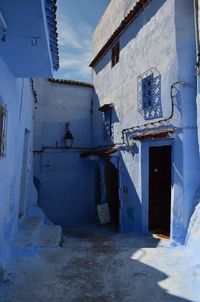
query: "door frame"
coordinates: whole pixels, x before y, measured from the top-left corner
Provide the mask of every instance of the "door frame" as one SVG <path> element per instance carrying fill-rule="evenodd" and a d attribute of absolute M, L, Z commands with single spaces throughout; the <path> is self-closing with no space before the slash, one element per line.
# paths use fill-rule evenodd
<path fill-rule="evenodd" d="M 28 160 L 29 148 L 30 136 L 30 132 L 29 130 L 25 128 L 24 133 L 23 147 L 22 158 L 21 173 L 20 192 L 19 207 L 18 218 L 24 217 L 23 216 L 25 212 L 26 203 L 27 189 L 27 175 L 28 173 L 27 168 Z"/>
<path fill-rule="evenodd" d="M 171 219 L 170 224 L 170 235 L 171 233 L 172 228 L 173 212 L 172 212 L 174 201 L 173 197 L 174 177 L 174 169 L 173 165 L 174 159 L 174 143 L 173 139 L 165 139 L 161 140 L 147 141 L 141 142 L 141 162 L 140 160 L 141 168 L 141 194 L 142 216 L 141 218 L 142 222 L 142 232 L 145 234 L 149 234 L 149 180 L 149 148 L 152 147 L 156 147 L 171 146 L 171 211 L 170 215 Z"/>

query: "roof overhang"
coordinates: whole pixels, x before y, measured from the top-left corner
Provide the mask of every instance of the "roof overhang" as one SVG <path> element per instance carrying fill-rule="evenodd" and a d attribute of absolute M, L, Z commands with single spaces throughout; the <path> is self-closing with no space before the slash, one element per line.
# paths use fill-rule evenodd
<path fill-rule="evenodd" d="M 170 128 L 169 129 L 155 130 L 143 132 L 133 136 L 131 138 L 134 140 L 143 141 L 141 140 L 156 139 L 167 138 L 171 138 L 174 133 L 174 129 Z"/>
<path fill-rule="evenodd" d="M 55 20 L 55 1 L 53 0 L 46 0 L 52 3 L 52 16 L 51 13 L 51 7 L 48 13 L 45 0 L 21 0 L 17 2 L 14 0 L 7 0 L 5 1 L 1 1 L 0 6 L 0 10 L 7 27 L 5 35 L 5 41 L 0 40 L 0 56 L 5 62 L 12 73 L 17 77 L 51 77 L 53 73 L 53 68 L 56 68 L 55 64 L 56 58 L 52 58 L 55 52 L 52 48 L 53 43 L 56 48 L 57 46 L 55 22 L 51 27 L 49 24 L 53 20 Z M 50 21 L 50 15 L 52 18 Z M 51 42 L 53 38 L 54 42 Z"/>
<path fill-rule="evenodd" d="M 118 151 L 118 147 L 114 146 L 115 147 L 110 146 L 112 147 L 105 148 L 93 149 L 80 153 L 80 157 L 83 158 L 88 158 L 93 160 L 96 159 L 103 158 L 107 158 L 112 154 Z"/>
<path fill-rule="evenodd" d="M 109 103 L 111 104 L 104 104 L 103 106 L 99 107 L 99 109 L 98 110 L 102 112 L 105 112 L 113 108 L 113 103 Z"/>
<path fill-rule="evenodd" d="M 49 78 L 48 81 L 52 83 L 63 84 L 65 85 L 78 86 L 92 88 L 94 88 L 93 84 L 85 82 L 76 81 L 70 80 L 61 79 Z"/>

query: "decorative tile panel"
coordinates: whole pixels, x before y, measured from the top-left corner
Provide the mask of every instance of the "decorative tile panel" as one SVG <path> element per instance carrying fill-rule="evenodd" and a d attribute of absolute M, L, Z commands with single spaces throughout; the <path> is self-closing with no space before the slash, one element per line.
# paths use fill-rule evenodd
<path fill-rule="evenodd" d="M 138 75 L 137 81 L 138 103 L 138 110 L 142 115 L 145 120 L 149 120 L 154 119 L 161 118 L 163 115 L 161 103 L 161 76 L 157 70 L 156 68 L 151 68 L 144 73 L 139 76 Z"/>

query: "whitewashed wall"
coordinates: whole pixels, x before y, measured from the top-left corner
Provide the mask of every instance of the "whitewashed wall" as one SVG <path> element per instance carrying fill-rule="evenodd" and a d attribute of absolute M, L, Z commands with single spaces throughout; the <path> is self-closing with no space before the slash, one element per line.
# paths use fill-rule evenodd
<path fill-rule="evenodd" d="M 112 0 L 101 18 L 101 19 L 95 30 L 93 37 L 93 56 L 95 56 L 98 52 L 104 45 L 118 26 L 119 26 L 121 22 L 124 18 L 134 6 L 135 4 L 138 0 Z"/>
<path fill-rule="evenodd" d="M 161 75 L 161 97 L 163 116 L 160 120 L 169 117 L 172 111 L 171 96 L 171 85 L 179 80 L 178 90 L 175 101 L 173 118 L 162 126 L 173 126 L 176 130 L 175 140 L 171 141 L 173 145 L 173 178 L 172 201 L 172 219 L 171 232 L 173 240 L 183 241 L 194 202 L 193 198 L 199 182 L 199 165 L 196 124 L 196 109 L 195 98 L 196 88 L 194 67 L 195 63 L 195 46 L 193 5 L 192 1 L 164 0 L 157 0 L 152 2 L 120 36 L 120 61 L 111 69 L 111 49 L 104 55 L 94 69 L 93 76 L 95 90 L 94 99 L 94 122 L 96 131 L 94 139 L 96 145 L 104 144 L 102 129 L 102 118 L 97 109 L 105 103 L 114 103 L 115 120 L 114 125 L 114 143 L 122 143 L 122 130 L 130 127 L 141 126 L 157 119 L 146 121 L 138 111 L 137 77 L 152 67 L 156 67 Z M 132 207 L 137 219 L 134 224 L 134 229 L 142 229 L 140 218 L 142 214 L 141 204 L 144 202 L 141 184 L 141 155 L 149 150 L 142 149 L 139 142 L 136 147 L 137 152 L 134 156 L 122 151 L 122 173 L 127 174 L 127 178 L 121 175 L 122 181 L 126 185 L 128 181 L 133 188 L 129 202 L 126 206 L 121 199 L 121 217 L 125 215 L 126 207 Z M 107 29 L 110 36 L 107 24 L 113 20 L 114 27 L 120 21 L 114 21 L 122 18 L 123 14 L 116 14 L 118 7 L 115 0 L 113 0 L 104 15 L 94 34 L 94 55 L 98 52 L 101 46 L 100 42 Z M 131 0 L 127 7 L 134 6 L 135 1 Z M 150 125 L 141 129 L 145 130 L 154 126 Z M 119 2 L 121 6 L 128 2 L 124 1 Z"/>
<path fill-rule="evenodd" d="M 121 131 L 126 128 L 145 124 L 146 122 L 143 117 L 138 111 L 137 92 L 137 77 L 152 67 L 156 67 L 161 75 L 161 94 L 163 114 L 163 118 L 167 118 L 171 112 L 171 105 L 170 88 L 173 83 L 179 80 L 178 73 L 178 68 L 176 42 L 176 34 L 174 18 L 174 2 L 170 0 L 168 1 L 159 1 L 153 2 L 151 6 L 146 8 L 143 14 L 138 17 L 127 29 L 120 38 L 120 59 L 118 64 L 111 68 L 111 50 L 108 51 L 99 63 L 95 66 L 93 76 L 94 83 L 97 100 L 97 107 L 104 104 L 113 102 L 117 118 L 120 122 L 114 124 L 114 142 L 118 143 L 122 142 L 121 135 Z M 174 119 L 170 122 L 177 126 L 181 126 L 181 115 L 178 104 L 175 109 Z M 98 144 L 98 136 L 95 136 L 96 144 Z M 102 140 L 102 136 L 99 135 L 99 140 Z M 98 126 L 101 130 L 101 125 Z"/>

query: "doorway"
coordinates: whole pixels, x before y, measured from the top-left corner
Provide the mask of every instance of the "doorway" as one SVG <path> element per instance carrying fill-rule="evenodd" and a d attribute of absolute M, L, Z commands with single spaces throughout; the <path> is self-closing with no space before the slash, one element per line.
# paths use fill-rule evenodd
<path fill-rule="evenodd" d="M 22 162 L 21 179 L 20 196 L 19 213 L 19 218 L 23 216 L 25 211 L 26 190 L 27 184 L 27 169 L 28 157 L 29 141 L 30 131 L 26 129 L 25 130 L 24 135 L 24 139 L 23 156 Z"/>
<path fill-rule="evenodd" d="M 155 233 L 166 236 L 170 236 L 170 224 L 171 202 L 171 161 L 172 147 L 168 145 L 167 146 L 157 147 L 150 147 L 149 150 L 149 211 L 148 228 L 151 233 Z"/>
<path fill-rule="evenodd" d="M 119 219 L 119 210 L 120 206 L 119 197 L 119 171 L 110 161 L 106 161 L 105 168 L 105 179 L 107 196 L 107 200 L 109 208 L 110 214 L 110 222 L 112 227 L 117 231 L 119 231 L 119 224 L 120 226 Z"/>

